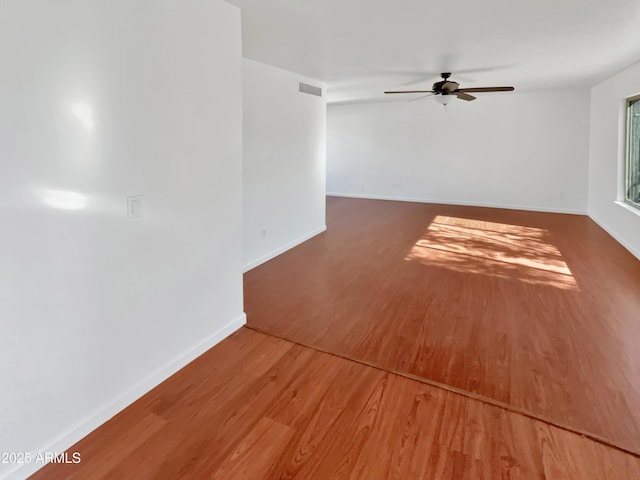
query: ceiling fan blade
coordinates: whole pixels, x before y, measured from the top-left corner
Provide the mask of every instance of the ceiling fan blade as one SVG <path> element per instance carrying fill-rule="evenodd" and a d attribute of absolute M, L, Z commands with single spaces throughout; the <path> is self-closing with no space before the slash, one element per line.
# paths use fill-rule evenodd
<path fill-rule="evenodd" d="M 455 94 L 459 99 L 467 101 L 472 101 L 476 99 L 476 97 L 463 92 L 456 92 Z"/>
<path fill-rule="evenodd" d="M 428 93 L 435 93 L 431 90 L 412 90 L 408 91 L 386 91 L 383 93 L 388 94 L 406 94 L 423 93 L 427 94 Z"/>
<path fill-rule="evenodd" d="M 434 95 L 434 93 L 428 93 L 430 94 L 424 95 L 419 97 L 408 101 L 408 102 L 412 102 L 423 99 L 424 98 L 429 97 Z"/>
<path fill-rule="evenodd" d="M 508 86 L 510 87 L 480 87 L 464 88 L 460 88 L 455 91 L 458 92 L 475 92 L 479 93 L 486 92 L 497 92 L 510 91 L 514 91 L 514 87 Z"/>

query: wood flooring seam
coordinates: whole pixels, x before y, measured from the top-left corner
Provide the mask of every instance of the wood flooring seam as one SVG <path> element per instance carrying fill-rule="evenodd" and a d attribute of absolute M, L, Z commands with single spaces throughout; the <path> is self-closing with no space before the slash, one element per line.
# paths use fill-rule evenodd
<path fill-rule="evenodd" d="M 360 359 L 333 352 L 279 335 L 268 332 L 254 326 L 246 324 L 244 328 L 275 338 L 282 340 L 323 353 L 389 373 L 458 395 L 519 415 L 529 418 L 582 437 L 640 459 L 640 453 L 616 444 L 594 434 L 561 424 L 544 416 L 540 416 L 523 409 L 519 409 L 508 404 L 497 400 L 426 378 L 399 371 L 387 369 L 379 365 Z"/>

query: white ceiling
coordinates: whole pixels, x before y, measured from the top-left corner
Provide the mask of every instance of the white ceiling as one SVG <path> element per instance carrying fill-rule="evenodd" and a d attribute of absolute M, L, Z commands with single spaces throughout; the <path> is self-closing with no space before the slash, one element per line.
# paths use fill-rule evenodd
<path fill-rule="evenodd" d="M 640 0 L 460 0 L 456 2 L 415 0 L 228 0 L 242 9 L 244 56 L 327 82 L 329 102 L 375 101 L 384 99 L 383 89 L 429 89 L 441 71 L 453 71 L 452 79 L 466 86 L 514 85 L 517 91 L 529 91 L 572 86 L 590 86 L 640 59 Z"/>

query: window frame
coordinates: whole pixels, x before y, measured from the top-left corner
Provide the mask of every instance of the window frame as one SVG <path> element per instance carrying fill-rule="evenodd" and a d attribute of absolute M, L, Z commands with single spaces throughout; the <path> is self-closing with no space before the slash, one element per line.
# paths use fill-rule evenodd
<path fill-rule="evenodd" d="M 627 98 L 625 102 L 625 114 L 626 120 L 625 124 L 626 128 L 625 137 L 625 151 L 624 174 L 624 191 L 623 200 L 625 204 L 630 206 L 635 209 L 640 210 L 640 204 L 633 201 L 629 198 L 630 182 L 630 165 L 633 159 L 631 157 L 632 143 L 632 131 L 631 133 L 633 119 L 631 114 L 633 105 L 638 104 L 640 107 L 640 94 Z M 638 163 L 638 169 L 640 169 L 640 151 L 636 160 Z"/>

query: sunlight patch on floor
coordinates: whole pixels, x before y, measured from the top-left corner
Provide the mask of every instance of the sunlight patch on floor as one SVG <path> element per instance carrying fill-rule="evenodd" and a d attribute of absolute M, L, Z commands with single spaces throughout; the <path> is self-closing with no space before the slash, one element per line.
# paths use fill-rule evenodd
<path fill-rule="evenodd" d="M 541 284 L 566 289 L 578 289 L 576 281 L 557 247 L 549 243 L 549 232 L 543 229 L 445 216 L 437 216 L 429 226 L 425 234 L 412 248 L 404 260 L 415 261 L 429 266 L 445 268 L 460 272 L 484 274 L 501 278 L 508 278 L 534 284 Z"/>

